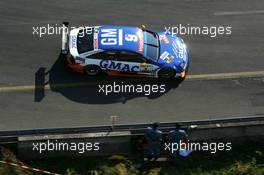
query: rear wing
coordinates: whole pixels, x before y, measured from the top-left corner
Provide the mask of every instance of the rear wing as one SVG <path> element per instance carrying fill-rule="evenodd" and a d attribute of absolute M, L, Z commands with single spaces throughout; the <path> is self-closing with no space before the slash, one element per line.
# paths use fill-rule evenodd
<path fill-rule="evenodd" d="M 62 40 L 61 53 L 63 54 L 67 54 L 69 50 L 68 44 L 69 28 L 69 22 L 63 22 L 62 35 Z"/>

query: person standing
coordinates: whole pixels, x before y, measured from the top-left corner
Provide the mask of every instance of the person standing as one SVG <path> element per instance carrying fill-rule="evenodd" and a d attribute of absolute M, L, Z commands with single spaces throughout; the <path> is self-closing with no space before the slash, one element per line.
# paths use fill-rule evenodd
<path fill-rule="evenodd" d="M 148 156 L 148 160 L 150 161 L 152 160 L 156 160 L 160 154 L 160 150 L 162 138 L 162 133 L 159 129 L 158 131 L 159 123 L 155 122 L 157 123 L 152 124 L 152 126 L 147 128 L 147 129 L 144 135 L 144 141 L 147 147 Z"/>

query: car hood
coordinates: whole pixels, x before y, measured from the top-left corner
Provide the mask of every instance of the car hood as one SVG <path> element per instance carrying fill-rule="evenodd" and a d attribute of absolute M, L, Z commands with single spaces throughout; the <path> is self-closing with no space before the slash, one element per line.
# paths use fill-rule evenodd
<path fill-rule="evenodd" d="M 159 39 L 160 45 L 160 55 L 157 63 L 163 67 L 169 67 L 178 70 L 180 72 L 186 69 L 188 58 L 187 48 L 186 47 L 183 40 L 177 36 L 173 36 L 165 33 L 166 32 L 158 32 Z"/>

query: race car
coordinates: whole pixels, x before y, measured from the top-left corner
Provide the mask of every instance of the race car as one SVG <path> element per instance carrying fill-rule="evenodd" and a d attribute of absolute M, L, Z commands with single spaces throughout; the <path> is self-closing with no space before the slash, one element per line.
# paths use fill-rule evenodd
<path fill-rule="evenodd" d="M 86 73 L 92 76 L 105 72 L 110 75 L 127 76 L 139 76 L 161 78 L 167 79 L 176 77 L 185 78 L 188 68 L 189 63 L 188 56 L 188 50 L 182 38 L 170 35 L 165 32 L 154 32 L 142 27 L 114 26 L 98 26 L 73 28 L 73 29 L 69 31 L 69 24 L 65 22 L 63 23 L 62 44 L 62 53 L 67 55 L 68 66 L 74 70 L 81 73 Z"/>

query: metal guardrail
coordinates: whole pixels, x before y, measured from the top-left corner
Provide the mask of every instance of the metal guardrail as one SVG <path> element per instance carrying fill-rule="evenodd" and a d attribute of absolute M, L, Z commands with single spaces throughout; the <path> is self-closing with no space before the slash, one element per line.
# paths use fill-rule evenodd
<path fill-rule="evenodd" d="M 39 129 L 22 130 L 6 131 L 0 131 L 0 143 L 7 142 L 17 142 L 19 136 L 32 135 L 42 135 L 63 134 L 85 133 L 94 132 L 109 132 L 113 131 L 113 127 L 108 125 L 108 126 L 104 125 L 106 126 L 95 126 L 85 127 L 65 128 L 61 128 Z M 165 129 L 169 129 L 174 127 L 175 123 L 180 123 L 183 127 L 187 127 L 191 125 L 204 125 L 223 124 L 242 123 L 251 122 L 264 121 L 264 115 L 260 115 L 258 116 L 252 116 L 233 118 L 214 119 L 208 120 L 186 121 L 175 122 L 165 123 L 160 123 L 160 128 L 161 130 Z M 130 131 L 133 133 L 143 133 L 143 132 L 147 127 L 151 125 L 151 123 L 144 123 L 144 124 L 122 125 L 115 125 L 114 127 L 114 131 Z"/>

